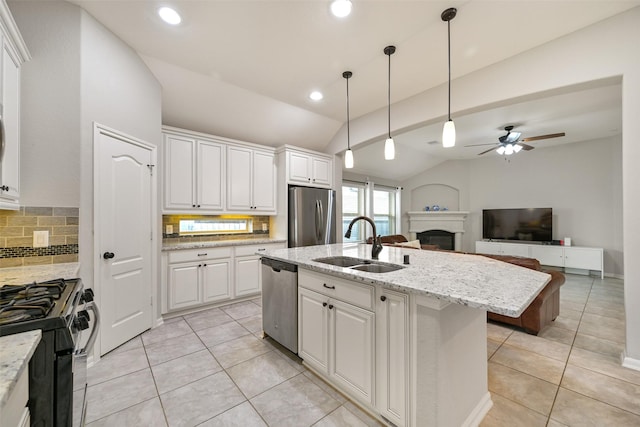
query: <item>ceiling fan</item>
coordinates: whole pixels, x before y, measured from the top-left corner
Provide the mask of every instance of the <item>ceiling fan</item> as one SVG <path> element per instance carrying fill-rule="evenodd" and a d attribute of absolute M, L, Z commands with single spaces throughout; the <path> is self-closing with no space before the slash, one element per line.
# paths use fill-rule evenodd
<path fill-rule="evenodd" d="M 565 136 L 565 132 L 542 135 L 520 139 L 521 135 L 521 132 L 513 131 L 514 126 L 510 125 L 503 128 L 507 133 L 499 137 L 497 147 L 495 143 L 467 145 L 467 147 L 494 145 L 494 147 L 480 153 L 477 155 L 482 155 L 494 150 L 495 150 L 501 155 L 510 155 L 524 149 L 526 151 L 536 148 L 524 142 L 531 142 L 539 140 L 548 139 Z"/>

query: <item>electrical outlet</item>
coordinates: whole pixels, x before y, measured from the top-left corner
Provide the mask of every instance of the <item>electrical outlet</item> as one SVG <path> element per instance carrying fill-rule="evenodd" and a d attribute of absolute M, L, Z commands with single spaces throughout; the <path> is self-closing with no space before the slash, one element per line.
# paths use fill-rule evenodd
<path fill-rule="evenodd" d="M 262 226 L 262 231 L 265 232 L 268 230 L 268 225 L 265 223 L 263 223 Z"/>
<path fill-rule="evenodd" d="M 165 229 L 166 227 L 165 234 L 169 235 L 172 234 L 173 234 L 173 225 L 166 225 Z"/>
<path fill-rule="evenodd" d="M 34 248 L 43 247 L 48 247 L 49 245 L 49 231 L 45 230 L 43 231 L 34 231 L 33 234 L 33 246 Z"/>

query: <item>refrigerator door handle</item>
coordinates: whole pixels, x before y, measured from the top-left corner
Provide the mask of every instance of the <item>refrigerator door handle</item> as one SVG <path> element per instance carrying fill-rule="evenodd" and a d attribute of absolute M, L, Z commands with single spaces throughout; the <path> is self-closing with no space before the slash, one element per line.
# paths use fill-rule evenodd
<path fill-rule="evenodd" d="M 317 243 L 321 243 L 323 239 L 323 230 L 324 220 L 323 215 L 322 204 L 320 200 L 316 200 L 316 212 L 315 219 L 316 237 Z"/>

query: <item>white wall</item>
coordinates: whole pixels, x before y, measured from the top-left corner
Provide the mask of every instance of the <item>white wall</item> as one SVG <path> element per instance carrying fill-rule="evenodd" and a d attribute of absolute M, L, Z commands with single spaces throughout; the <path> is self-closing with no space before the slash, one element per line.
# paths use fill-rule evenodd
<path fill-rule="evenodd" d="M 553 239 L 572 237 L 572 245 L 601 247 L 605 248 L 605 273 L 623 275 L 622 218 L 622 164 L 621 141 L 620 136 L 604 140 L 588 141 L 519 153 L 510 157 L 508 162 L 501 156 L 491 153 L 479 159 L 446 162 L 403 182 L 403 213 L 412 210 L 419 210 L 420 206 L 411 206 L 411 192 L 426 184 L 445 184 L 460 190 L 461 210 L 470 212 L 465 224 L 465 233 L 463 237 L 463 250 L 474 252 L 475 241 L 482 238 L 482 208 L 508 208 L 553 207 Z M 408 219 L 403 216 L 403 232 L 408 233 Z"/>
<path fill-rule="evenodd" d="M 80 28 L 81 12 L 79 8 L 65 2 L 10 2 L 8 4 L 24 39 L 32 55 L 32 60 L 25 63 L 21 69 L 22 88 L 21 113 L 21 206 L 47 206 L 80 207 L 80 171 L 79 162 L 80 140 Z"/>
<path fill-rule="evenodd" d="M 640 180 L 640 170 L 636 163 L 640 156 L 640 145 L 636 142 L 640 131 L 640 60 L 637 43 L 640 38 L 640 6 L 629 11 L 570 34 L 502 62 L 454 80 L 452 87 L 452 116 L 461 111 L 470 110 L 506 100 L 606 78 L 622 77 L 623 118 L 622 131 L 622 196 L 623 232 L 625 236 L 640 236 L 640 223 L 637 219 L 640 208 L 640 194 L 637 190 L 637 184 Z M 394 132 L 442 119 L 442 106 L 446 104 L 446 84 L 393 105 L 396 118 Z M 640 264 L 627 261 L 624 266 L 626 319 L 626 364 L 640 369 L 640 327 L 640 283 Z M 385 133 L 385 116 L 382 110 L 351 120 L 351 147 L 381 138 Z M 628 260 L 640 259 L 640 240 L 628 238 L 623 241 L 624 258 Z M 337 154 L 343 149 L 346 131 L 343 127 L 330 143 L 326 151 Z"/>

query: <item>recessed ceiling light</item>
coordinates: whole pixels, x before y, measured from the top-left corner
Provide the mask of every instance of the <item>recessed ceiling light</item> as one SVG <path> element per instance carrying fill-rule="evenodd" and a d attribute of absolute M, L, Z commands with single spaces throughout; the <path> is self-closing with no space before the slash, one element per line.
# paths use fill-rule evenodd
<path fill-rule="evenodd" d="M 163 7 L 158 10 L 159 16 L 167 23 L 171 25 L 177 25 L 181 22 L 181 18 L 179 14 L 173 9 L 168 7 Z"/>
<path fill-rule="evenodd" d="M 331 4 L 331 10 L 334 16 L 341 18 L 348 16 L 351 12 L 352 4 L 350 0 L 334 0 Z"/>
<path fill-rule="evenodd" d="M 317 91 L 313 91 L 309 94 L 309 98 L 314 101 L 318 101 L 323 99 L 323 95 L 321 92 Z"/>

